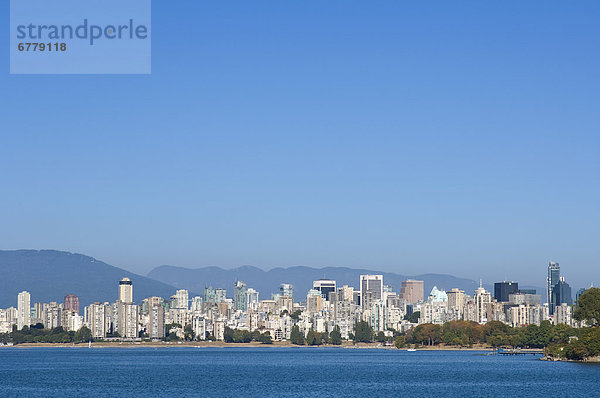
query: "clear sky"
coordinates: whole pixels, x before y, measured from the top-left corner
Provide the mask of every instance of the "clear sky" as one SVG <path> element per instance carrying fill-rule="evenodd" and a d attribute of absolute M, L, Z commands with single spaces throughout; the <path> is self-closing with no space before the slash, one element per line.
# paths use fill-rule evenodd
<path fill-rule="evenodd" d="M 253 265 L 264 268 L 299 265 L 364 267 L 407 274 L 440 272 L 487 281 L 510 279 L 543 286 L 548 260 L 560 261 L 562 272 L 574 288 L 600 282 L 600 5 L 597 1 L 463 2 L 337 1 L 238 1 L 153 1 L 153 63 L 151 76 L 9 76 L 8 28 L 0 30 L 4 70 L 0 75 L 0 249 L 47 248 L 84 253 L 142 274 L 163 263 L 193 267 Z M 2 2 L 3 21 L 8 21 L 8 2 Z"/>

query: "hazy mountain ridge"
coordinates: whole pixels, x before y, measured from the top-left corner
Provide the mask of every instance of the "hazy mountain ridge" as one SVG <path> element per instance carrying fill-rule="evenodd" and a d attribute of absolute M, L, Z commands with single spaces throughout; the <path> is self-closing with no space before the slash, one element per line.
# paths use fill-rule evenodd
<path fill-rule="evenodd" d="M 160 282 L 105 263 L 85 255 L 61 251 L 49 250 L 24 250 L 4 251 L 0 250 L 0 308 L 5 308 L 17 305 L 17 294 L 24 290 L 30 291 L 32 303 L 53 301 L 62 302 L 64 295 L 69 293 L 76 294 L 80 299 L 80 305 L 86 305 L 96 301 L 116 301 L 118 294 L 118 281 L 124 277 L 129 277 L 134 282 L 134 301 L 139 302 L 144 298 L 152 296 L 159 296 L 168 298 L 176 291 L 173 287 Z"/>
<path fill-rule="evenodd" d="M 296 299 L 301 300 L 312 286 L 312 281 L 323 278 L 337 280 L 338 287 L 345 284 L 359 288 L 359 275 L 364 274 L 382 274 L 384 278 L 384 284 L 392 285 L 394 291 L 399 292 L 402 281 L 408 279 L 424 280 L 426 296 L 434 286 L 442 289 L 460 288 L 470 295 L 477 288 L 479 283 L 473 280 L 455 277 L 451 275 L 430 273 L 410 276 L 394 273 L 363 269 L 355 269 L 344 267 L 334 267 L 316 268 L 301 266 L 286 268 L 279 267 L 267 271 L 251 266 L 244 266 L 232 269 L 225 269 L 213 266 L 194 269 L 167 265 L 163 265 L 156 268 L 148 273 L 148 277 L 174 286 L 198 292 L 202 292 L 205 286 L 228 289 L 228 296 L 231 296 L 234 283 L 237 279 L 246 282 L 248 286 L 258 290 L 260 294 L 260 299 L 270 298 L 271 293 L 278 292 L 280 283 L 290 283 L 294 285 Z"/>

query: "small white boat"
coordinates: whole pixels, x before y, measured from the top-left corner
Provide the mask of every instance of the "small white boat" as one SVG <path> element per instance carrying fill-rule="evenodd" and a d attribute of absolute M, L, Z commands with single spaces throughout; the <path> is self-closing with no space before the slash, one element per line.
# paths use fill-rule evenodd
<path fill-rule="evenodd" d="M 406 350 L 408 352 L 415 352 L 418 350 L 411 348 Z"/>

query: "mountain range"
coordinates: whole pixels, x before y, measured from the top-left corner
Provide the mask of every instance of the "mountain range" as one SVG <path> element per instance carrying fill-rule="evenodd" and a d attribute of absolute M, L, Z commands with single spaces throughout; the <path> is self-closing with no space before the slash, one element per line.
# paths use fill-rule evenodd
<path fill-rule="evenodd" d="M 260 292 L 260 299 L 269 299 L 272 293 L 278 292 L 280 283 L 290 283 L 294 285 L 295 297 L 299 302 L 312 286 L 313 281 L 320 279 L 334 279 L 339 287 L 345 284 L 359 289 L 359 275 L 368 274 L 379 274 L 383 275 L 384 284 L 391 285 L 395 292 L 399 292 L 402 280 L 411 279 L 423 280 L 426 297 L 434 286 L 447 290 L 456 287 L 470 294 L 478 287 L 478 283 L 473 280 L 461 278 L 443 274 L 425 274 L 409 276 L 393 273 L 364 269 L 357 269 L 342 267 L 335 267 L 315 268 L 300 266 L 285 268 L 275 268 L 267 271 L 251 266 L 244 266 L 232 269 L 224 269 L 217 267 L 208 267 L 193 269 L 166 265 L 155 268 L 148 274 L 150 278 L 161 281 L 181 289 L 187 289 L 191 291 L 202 292 L 206 286 L 228 289 L 230 294 L 235 282 L 239 280 L 243 281 L 249 286 Z"/>
<path fill-rule="evenodd" d="M 24 290 L 30 291 L 32 302 L 62 301 L 64 295 L 71 293 L 79 296 L 81 306 L 97 301 L 114 302 L 118 296 L 118 282 L 124 277 L 130 278 L 134 285 L 134 300 L 139 303 L 144 298 L 154 296 L 169 298 L 178 289 L 186 289 L 190 291 L 190 297 L 201 294 L 206 286 L 228 290 L 228 297 L 232 297 L 234 283 L 239 280 L 246 282 L 247 286 L 256 289 L 260 295 L 260 299 L 269 299 L 272 293 L 277 293 L 281 283 L 291 283 L 294 287 L 296 301 L 301 301 L 312 286 L 313 281 L 319 279 L 336 279 L 338 287 L 346 284 L 359 289 L 359 277 L 363 274 L 382 274 L 385 285 L 391 285 L 395 292 L 399 292 L 402 281 L 408 279 L 424 280 L 425 297 L 434 286 L 446 290 L 458 288 L 471 295 L 478 286 L 476 281 L 444 274 L 405 275 L 368 269 L 357 269 L 342 267 L 315 268 L 300 266 L 285 268 L 275 268 L 267 271 L 251 266 L 244 266 L 231 269 L 225 269 L 217 267 L 206 267 L 193 269 L 166 265 L 157 267 L 144 276 L 105 263 L 85 255 L 53 250 L 22 250 L 0 251 L 0 308 L 16 306 L 18 293 Z M 492 292 L 492 285 L 483 285 Z"/>
<path fill-rule="evenodd" d="M 96 301 L 115 301 L 118 296 L 118 283 L 124 277 L 130 278 L 134 284 L 134 300 L 138 302 L 147 297 L 153 296 L 170 297 L 174 292 L 174 288 L 164 283 L 112 266 L 88 256 L 66 252 L 50 250 L 17 250 L 13 251 L 0 251 L 0 308 L 17 307 L 17 294 L 25 289 L 31 293 L 31 302 L 49 302 L 53 301 L 62 302 L 64 295 L 71 293 L 79 296 L 80 306 L 87 305 Z"/>

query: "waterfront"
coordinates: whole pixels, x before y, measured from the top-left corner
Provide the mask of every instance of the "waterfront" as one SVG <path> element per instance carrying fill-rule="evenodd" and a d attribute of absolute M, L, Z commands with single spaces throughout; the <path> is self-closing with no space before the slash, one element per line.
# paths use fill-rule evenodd
<path fill-rule="evenodd" d="M 167 396 L 173 394 L 180 396 L 296 396 L 398 396 L 408 394 L 415 396 L 578 396 L 594 396 L 600 387 L 600 364 L 556 363 L 541 361 L 532 356 L 483 356 L 471 351 L 419 351 L 412 353 L 401 350 L 353 350 L 334 348 L 195 348 L 188 347 L 124 349 L 114 348 L 13 348 L 0 348 L 0 396 Z"/>

